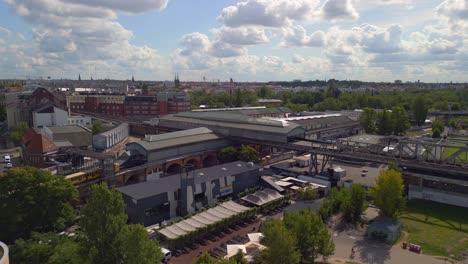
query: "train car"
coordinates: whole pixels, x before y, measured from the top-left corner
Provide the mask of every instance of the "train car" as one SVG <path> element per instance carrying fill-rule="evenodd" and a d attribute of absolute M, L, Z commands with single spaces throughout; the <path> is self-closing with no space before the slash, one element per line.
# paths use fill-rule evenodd
<path fill-rule="evenodd" d="M 73 174 L 65 176 L 65 180 L 66 179 L 71 181 L 73 185 L 78 185 L 82 183 L 96 179 L 101 177 L 102 175 L 102 171 L 101 169 L 97 169 L 97 170 L 82 172 L 73 173 Z"/>

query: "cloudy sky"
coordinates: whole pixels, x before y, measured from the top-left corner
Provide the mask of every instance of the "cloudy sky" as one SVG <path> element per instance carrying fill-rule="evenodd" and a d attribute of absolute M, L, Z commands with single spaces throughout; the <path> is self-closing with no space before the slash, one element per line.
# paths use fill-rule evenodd
<path fill-rule="evenodd" d="M 368 81 L 419 80 L 427 82 L 448 81 L 468 82 L 468 0 L 214 0 L 0 0 L 0 78 L 25 78 L 29 77 L 76 78 L 80 73 L 82 77 L 129 79 L 133 74 L 136 79 L 153 80 L 172 79 L 176 71 L 182 80 L 226 80 L 230 78 L 241 81 L 291 80 L 296 79 L 356 79 Z"/>

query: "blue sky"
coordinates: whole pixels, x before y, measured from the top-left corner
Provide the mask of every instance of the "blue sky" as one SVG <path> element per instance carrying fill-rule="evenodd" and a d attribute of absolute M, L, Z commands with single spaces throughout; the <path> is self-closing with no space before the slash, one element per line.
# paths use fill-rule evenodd
<path fill-rule="evenodd" d="M 153 80 L 170 80 L 177 71 L 182 80 L 220 80 L 259 81 L 303 79 L 357 79 L 367 81 L 420 80 L 428 82 L 445 81 L 466 82 L 468 77 L 468 0 L 217 0 L 0 0 L 0 78 L 25 78 L 29 77 L 76 78 L 80 73 L 82 77 L 129 79 L 133 74 L 136 79 Z"/>

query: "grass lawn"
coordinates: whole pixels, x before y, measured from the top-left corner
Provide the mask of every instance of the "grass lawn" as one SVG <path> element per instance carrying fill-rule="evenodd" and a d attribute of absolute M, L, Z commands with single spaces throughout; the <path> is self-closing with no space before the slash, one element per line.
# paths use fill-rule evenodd
<path fill-rule="evenodd" d="M 456 257 L 458 253 L 468 249 L 468 208 L 459 207 L 435 202 L 419 200 L 411 200 L 407 206 L 407 212 L 400 217 L 403 224 L 403 228 L 409 235 L 409 242 L 422 246 L 423 253 L 431 255 L 444 256 L 454 255 Z"/>
<path fill-rule="evenodd" d="M 444 151 L 442 155 L 444 159 L 450 156 L 455 153 L 458 149 L 459 148 L 455 148 L 447 147 Z M 458 156 L 455 160 L 455 161 L 462 162 L 468 162 L 468 152 L 464 152 L 459 155 Z M 460 143 L 459 143 L 455 143 L 451 145 L 454 147 L 462 147 L 465 145 Z"/>

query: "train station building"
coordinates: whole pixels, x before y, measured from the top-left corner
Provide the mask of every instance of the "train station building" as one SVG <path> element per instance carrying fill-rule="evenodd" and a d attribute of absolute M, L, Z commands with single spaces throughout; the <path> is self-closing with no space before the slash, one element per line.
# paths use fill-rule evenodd
<path fill-rule="evenodd" d="M 129 185 L 116 189 L 122 193 L 126 206 L 127 213 L 131 222 L 142 224 L 146 226 L 156 224 L 180 216 L 191 214 L 205 207 L 215 205 L 219 200 L 231 195 L 235 195 L 247 189 L 258 185 L 263 170 L 261 166 L 248 162 L 235 161 L 235 162 L 200 169 L 190 170 L 189 168 L 185 171 L 173 176 L 154 179 L 150 179 L 145 182 Z"/>

